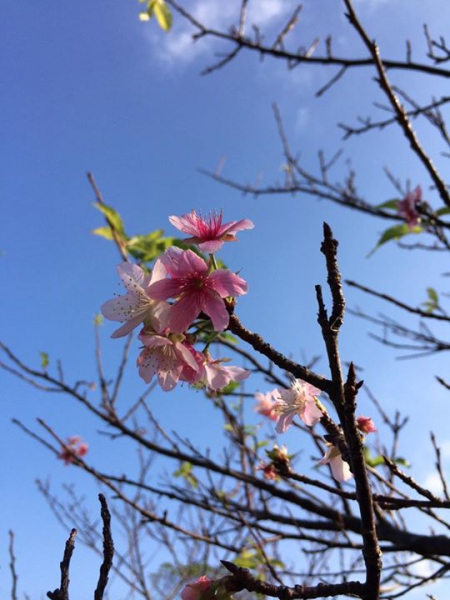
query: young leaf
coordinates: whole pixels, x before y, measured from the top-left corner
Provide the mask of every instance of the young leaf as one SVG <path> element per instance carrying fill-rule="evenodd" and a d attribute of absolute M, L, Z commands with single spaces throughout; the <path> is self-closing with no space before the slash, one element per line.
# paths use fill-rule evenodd
<path fill-rule="evenodd" d="M 94 207 L 98 209 L 106 218 L 111 227 L 122 237 L 126 236 L 125 235 L 124 227 L 122 219 L 118 212 L 114 209 L 106 204 L 95 202 Z"/>
<path fill-rule="evenodd" d="M 429 299 L 437 305 L 439 301 L 438 295 L 435 289 L 429 287 L 426 289 Z"/>
<path fill-rule="evenodd" d="M 49 365 L 49 357 L 48 353 L 44 352 L 40 352 L 41 362 L 41 367 L 43 371 L 47 370 L 47 369 Z"/>
<path fill-rule="evenodd" d="M 366 257 L 370 257 L 379 247 L 392 240 L 397 240 L 402 238 L 402 237 L 411 233 L 419 233 L 423 231 L 422 227 L 418 225 L 414 226 L 412 230 L 410 228 L 406 223 L 400 225 L 396 225 L 385 230 L 381 236 L 376 246 Z"/>
<path fill-rule="evenodd" d="M 163 230 L 160 229 L 145 235 L 138 235 L 134 236 L 127 241 L 126 246 L 129 253 L 137 260 L 143 262 L 152 262 L 169 247 L 173 245 L 175 238 L 169 237 L 163 237 Z"/>
<path fill-rule="evenodd" d="M 112 230 L 109 226 L 105 226 L 91 231 L 92 234 L 101 236 L 108 240 L 113 240 Z"/>
<path fill-rule="evenodd" d="M 171 29 L 172 23 L 172 17 L 171 12 L 164 0 L 158 0 L 154 4 L 154 13 L 157 21 L 159 25 L 163 30 L 167 32 Z"/>
<path fill-rule="evenodd" d="M 397 210 L 399 199 L 392 199 L 387 201 L 386 201 L 378 205 L 375 205 L 375 208 L 384 209 L 388 209 Z"/>
<path fill-rule="evenodd" d="M 438 216 L 440 216 L 450 214 L 450 208 L 448 207 L 444 207 L 439 209 L 434 213 Z"/>

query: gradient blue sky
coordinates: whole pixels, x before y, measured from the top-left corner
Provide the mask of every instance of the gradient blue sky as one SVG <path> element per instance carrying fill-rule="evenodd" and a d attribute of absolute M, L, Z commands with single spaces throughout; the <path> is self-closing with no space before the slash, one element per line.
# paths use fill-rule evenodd
<path fill-rule="evenodd" d="M 132 0 L 80 0 L 69 5 L 48 0 L 3 0 L 0 27 L 0 66 L 2 81 L 0 132 L 3 152 L 0 168 L 4 205 L 0 227 L 1 267 L 4 284 L 2 339 L 26 361 L 37 366 L 42 349 L 63 362 L 68 380 L 94 378 L 92 319 L 102 303 L 118 290 L 115 268 L 118 258 L 115 248 L 89 232 L 102 224 L 85 173 L 92 170 L 107 202 L 119 209 L 130 233 L 143 233 L 162 227 L 175 234 L 166 217 L 191 210 L 224 209 L 226 220 L 253 219 L 256 229 L 240 234 L 240 242 L 224 248 L 223 259 L 249 281 L 250 293 L 238 303 L 238 314 L 248 327 L 259 332 L 282 351 L 300 360 L 324 353 L 315 317 L 314 284 L 326 282 L 320 247 L 323 220 L 328 220 L 340 242 L 340 263 L 344 276 L 395 294 L 414 305 L 424 300 L 427 285 L 446 290 L 440 273 L 450 270 L 441 256 L 403 253 L 392 245 L 365 259 L 386 224 L 304 197 L 247 198 L 200 175 L 198 168 L 213 169 L 224 160 L 223 175 L 245 182 L 282 180 L 283 159 L 270 103 L 278 102 L 293 148 L 299 151 L 306 167 L 315 168 L 319 148 L 331 155 L 341 146 L 357 173 L 358 190 L 374 204 L 397 195 L 381 170 L 387 165 L 399 179 L 421 184 L 431 205 L 435 197 L 421 165 L 409 152 L 407 143 L 394 129 L 343 142 L 336 123 L 372 113 L 371 101 L 382 99 L 368 70 L 350 72 L 330 93 L 317 100 L 314 93 L 333 71 L 303 67 L 290 71 L 281 63 L 246 55 L 212 76 L 198 76 L 221 46 L 207 42 L 192 44 L 187 26 L 176 16 L 174 30 L 167 36 L 154 25 L 138 22 L 139 3 Z M 10 527 L 16 534 L 20 590 L 38 599 L 57 584 L 59 562 L 66 534 L 56 523 L 33 481 L 50 477 L 56 491 L 66 481 L 77 483 L 97 510 L 94 486 L 83 477 L 58 462 L 10 423 L 14 416 L 33 428 L 36 416 L 44 418 L 64 436 L 79 433 L 91 442 L 91 461 L 101 461 L 100 442 L 96 450 L 96 427 L 77 406 L 32 390 L 2 372 L 2 403 L 0 473 L 2 480 L 0 531 L 0 588 L 5 597 L 10 585 L 5 538 Z M 396 361 L 394 352 L 380 347 L 366 336 L 370 326 L 349 316 L 342 333 L 342 357 L 364 367 L 364 380 L 392 413 L 397 409 L 412 416 L 402 451 L 412 461 L 416 479 L 426 482 L 433 458 L 427 435 L 432 428 L 444 446 L 444 459 L 449 459 L 448 397 L 433 380 L 433 374 L 447 375 L 447 359 L 443 356 L 420 361 Z M 359 0 L 355 6 L 386 57 L 403 57 L 406 38 L 413 40 L 415 59 L 423 54 L 422 23 L 427 21 L 436 35 L 447 33 L 441 24 L 450 22 L 450 6 L 446 0 Z M 316 35 L 334 34 L 336 53 L 365 55 L 359 41 L 347 25 L 339 2 L 316 0 L 306 2 L 299 28 L 299 44 L 308 45 Z M 199 432 L 194 410 L 186 410 L 188 392 L 155 395 L 155 411 L 166 428 L 178 428 L 208 444 L 215 438 L 212 431 Z M 293 2 L 267 0 L 250 3 L 249 20 L 273 31 L 292 10 Z M 193 0 L 186 3 L 211 23 L 227 23 L 235 13 L 236 2 Z M 89 554 L 79 546 L 71 577 L 80 598 L 92 588 Z M 406 85 L 419 99 L 444 92 L 439 83 L 392 73 L 395 82 Z M 102 329 L 106 363 L 112 370 L 121 344 L 108 338 L 114 327 L 106 323 Z M 422 140 L 441 168 L 446 167 L 437 136 L 419 125 Z M 349 289 L 348 305 L 399 315 Z M 144 390 L 143 382 L 129 378 L 133 394 Z M 337 180 L 346 170 L 344 159 L 334 172 Z M 191 400 L 200 411 L 198 395 Z M 363 398 L 362 413 L 370 411 Z M 325 359 L 317 369 L 326 371 Z"/>

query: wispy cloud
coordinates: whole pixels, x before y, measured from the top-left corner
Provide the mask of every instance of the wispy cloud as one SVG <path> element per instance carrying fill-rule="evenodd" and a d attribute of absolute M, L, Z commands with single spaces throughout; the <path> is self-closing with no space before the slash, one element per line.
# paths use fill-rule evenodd
<path fill-rule="evenodd" d="M 184 18 L 174 13 L 174 28 L 167 34 L 161 32 L 153 22 L 146 25 L 146 36 L 152 47 L 152 56 L 157 58 L 159 62 L 165 66 L 175 67 L 183 67 L 193 62 L 201 56 L 210 55 L 224 43 L 210 37 L 193 42 L 192 35 L 196 30 Z M 209 0 L 193 0 L 185 6 L 195 19 L 207 27 L 212 29 L 229 30 L 232 25 L 237 26 L 239 18 L 240 0 L 230 0 L 219 2 L 213 2 Z M 287 16 L 289 8 L 283 0 L 259 0 L 248 5 L 247 23 L 249 27 L 253 25 L 270 31 L 280 25 L 280 19 Z"/>

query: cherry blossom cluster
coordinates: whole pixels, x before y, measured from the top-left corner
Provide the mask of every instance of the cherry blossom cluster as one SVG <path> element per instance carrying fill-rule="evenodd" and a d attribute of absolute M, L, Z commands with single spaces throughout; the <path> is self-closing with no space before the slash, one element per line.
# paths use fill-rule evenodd
<path fill-rule="evenodd" d="M 86 455 L 88 451 L 88 444 L 82 441 L 81 436 L 72 436 L 67 439 L 65 446 L 61 451 L 58 456 L 59 459 L 63 460 L 66 466 L 72 463 L 78 457 L 82 457 Z"/>
<path fill-rule="evenodd" d="M 310 384 L 300 379 L 295 379 L 289 389 L 275 389 L 266 393 L 255 393 L 257 403 L 254 409 L 257 413 L 277 422 L 275 430 L 279 433 L 285 433 L 292 423 L 295 416 L 299 417 L 305 424 L 311 427 L 318 423 L 325 412 L 325 408 L 318 398 L 321 391 Z M 342 482 L 351 479 L 352 475 L 349 464 L 342 458 L 339 448 L 327 442 L 327 450 L 323 458 L 317 463 L 319 466 L 329 464 L 333 477 L 338 481 Z M 259 467 L 266 479 L 275 481 L 279 479 L 276 464 L 280 450 L 275 446 L 277 452 L 276 456 L 268 453 L 268 457 L 272 460 L 269 464 L 262 462 Z M 360 416 L 356 420 L 356 424 L 362 435 L 377 431 L 371 417 Z M 283 457 L 288 458 L 287 449 L 283 446 Z"/>
<path fill-rule="evenodd" d="M 113 339 L 124 336 L 137 327 L 141 327 L 138 337 L 143 346 L 137 361 L 139 375 L 148 384 L 155 376 L 163 391 L 170 391 L 181 381 L 192 385 L 205 386 L 214 391 L 224 388 L 231 382 L 240 382 L 249 376 L 249 372 L 239 367 L 222 365 L 227 359 L 214 360 L 208 351 L 209 342 L 199 351 L 195 346 L 200 332 L 210 331 L 213 337 L 226 329 L 230 321 L 226 301 L 247 293 L 247 283 L 238 275 L 226 269 L 217 268 L 214 253 L 220 250 L 224 242 L 236 240 L 235 234 L 239 231 L 253 228 L 253 223 L 247 219 L 222 224 L 222 213 L 212 213 L 206 219 L 193 211 L 180 217 L 174 216 L 169 217 L 170 223 L 190 237 L 183 240 L 186 244 L 195 245 L 201 252 L 210 253 L 207 261 L 190 249 L 184 250 L 174 246 L 170 247 L 156 260 L 150 275 L 146 275 L 142 268 L 137 265 L 126 262 L 119 265 L 117 271 L 127 293 L 109 300 L 101 306 L 101 312 L 105 318 L 123 323 L 112 335 Z"/>
<path fill-rule="evenodd" d="M 403 217 L 408 225 L 411 231 L 413 230 L 415 226 L 419 224 L 420 220 L 420 215 L 417 209 L 417 207 L 422 200 L 422 191 L 420 186 L 418 186 L 411 192 L 407 193 L 405 197 L 397 202 L 397 209 L 399 216 Z"/>
<path fill-rule="evenodd" d="M 300 379 L 295 379 L 292 383 L 290 389 L 275 389 L 265 394 L 259 393 L 255 394 L 258 404 L 254 407 L 257 413 L 277 421 L 276 430 L 279 433 L 285 433 L 292 423 L 295 416 L 299 416 L 302 421 L 308 426 L 312 426 L 319 422 L 325 410 L 323 406 L 318 399 L 321 391 L 310 384 Z"/>

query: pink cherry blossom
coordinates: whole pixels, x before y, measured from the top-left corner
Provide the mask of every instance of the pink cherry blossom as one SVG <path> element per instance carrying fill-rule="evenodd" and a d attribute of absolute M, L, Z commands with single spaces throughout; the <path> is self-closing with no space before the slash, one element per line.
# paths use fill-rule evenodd
<path fill-rule="evenodd" d="M 317 464 L 322 465 L 329 464 L 333 475 L 334 479 L 340 482 L 344 482 L 353 477 L 353 475 L 347 462 L 343 460 L 338 448 L 332 445 L 330 445 L 324 456 Z"/>
<path fill-rule="evenodd" d="M 413 230 L 416 225 L 420 222 L 420 215 L 417 209 L 417 205 L 422 199 L 422 191 L 420 186 L 417 186 L 412 192 L 408 192 L 404 199 L 398 201 L 397 206 L 398 214 L 405 219 L 410 229 Z"/>
<path fill-rule="evenodd" d="M 278 481 L 280 478 L 277 472 L 275 465 L 272 463 L 267 464 L 266 462 L 262 461 L 261 461 L 259 465 L 255 469 L 262 471 L 263 475 L 263 476 L 266 480 L 273 481 Z"/>
<path fill-rule="evenodd" d="M 116 338 L 124 336 L 131 332 L 135 327 L 142 323 L 147 322 L 154 328 L 162 327 L 167 319 L 170 306 L 164 302 L 157 302 L 148 296 L 147 291 L 148 286 L 166 276 L 166 270 L 160 261 L 156 261 L 151 275 L 147 276 L 139 266 L 131 263 L 122 263 L 117 267 L 117 271 L 127 291 L 125 295 L 110 299 L 102 305 L 101 310 L 104 317 L 110 320 L 124 322 L 126 323 L 115 331 L 111 337 Z"/>
<path fill-rule="evenodd" d="M 318 422 L 322 416 L 322 412 L 316 403 L 316 397 L 321 393 L 319 389 L 300 379 L 293 380 L 293 382 L 290 389 L 282 390 L 277 390 L 276 399 L 276 408 L 279 418 L 276 428 L 277 433 L 284 433 L 292 423 L 294 417 L 298 415 L 306 425 L 312 426 Z"/>
<path fill-rule="evenodd" d="M 236 366 L 226 366 L 220 363 L 225 359 L 213 360 L 209 358 L 204 364 L 205 374 L 205 381 L 208 388 L 214 391 L 218 391 L 224 388 L 231 382 L 240 382 L 249 377 L 250 371 L 244 369 Z"/>
<path fill-rule="evenodd" d="M 143 342 L 144 347 L 137 360 L 140 376 L 148 384 L 156 374 L 159 384 L 164 391 L 172 391 L 177 384 L 184 368 L 189 367 L 193 373 L 199 370 L 198 366 L 188 347 L 184 343 L 184 336 L 180 334 L 176 335 L 173 334 L 163 335 L 147 330 L 143 330 L 138 338 Z"/>
<path fill-rule="evenodd" d="M 66 466 L 72 463 L 76 460 L 76 457 L 82 457 L 86 455 L 88 451 L 88 444 L 82 441 L 81 436 L 73 436 L 68 438 L 66 444 L 66 448 L 63 448 L 58 456 L 59 459 L 63 460 Z"/>
<path fill-rule="evenodd" d="M 209 592 L 214 581 L 203 575 L 192 583 L 186 585 L 182 591 L 181 596 L 182 600 L 203 600 L 209 596 L 208 592 Z"/>
<path fill-rule="evenodd" d="M 226 366 L 220 363 L 226 362 L 229 359 L 222 359 L 214 360 L 207 351 L 203 352 L 199 352 L 192 346 L 188 346 L 191 353 L 198 367 L 197 373 L 189 365 L 184 368 L 180 379 L 191 384 L 203 385 L 213 391 L 219 391 L 225 387 L 231 382 L 241 382 L 250 375 L 250 371 L 244 369 L 236 366 Z"/>
<path fill-rule="evenodd" d="M 255 393 L 255 397 L 257 401 L 257 403 L 253 410 L 259 414 L 265 416 L 272 420 L 278 420 L 279 416 L 277 412 L 277 405 L 274 397 L 278 394 L 278 390 L 274 390 L 264 394 L 259 392 Z"/>
<path fill-rule="evenodd" d="M 170 216 L 169 221 L 179 230 L 192 236 L 183 241 L 189 244 L 196 244 L 201 251 L 209 253 L 215 253 L 221 248 L 224 242 L 231 241 L 236 241 L 235 233 L 239 231 L 253 228 L 254 224 L 250 220 L 246 219 L 222 224 L 222 212 L 218 213 L 214 212 L 210 214 L 207 218 L 203 218 L 193 210 L 191 212 L 180 217 L 174 216 Z"/>
<path fill-rule="evenodd" d="M 229 271 L 222 269 L 218 269 L 210 273 L 206 262 L 191 250 L 182 250 L 176 247 L 171 247 L 159 258 L 170 276 L 170 279 L 162 279 L 151 284 L 147 289 L 148 295 L 156 300 L 166 300 L 170 298 L 177 298 L 176 302 L 171 308 L 168 325 L 172 332 L 177 333 L 185 332 L 199 315 L 201 311 L 211 318 L 215 331 L 224 331 L 228 325 L 229 317 L 223 298 L 230 296 L 238 296 L 247 293 L 247 284 L 241 277 Z"/>
<path fill-rule="evenodd" d="M 372 419 L 370 417 L 360 416 L 356 419 L 358 429 L 363 433 L 366 434 L 377 431 L 377 429 L 374 424 Z"/>

